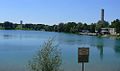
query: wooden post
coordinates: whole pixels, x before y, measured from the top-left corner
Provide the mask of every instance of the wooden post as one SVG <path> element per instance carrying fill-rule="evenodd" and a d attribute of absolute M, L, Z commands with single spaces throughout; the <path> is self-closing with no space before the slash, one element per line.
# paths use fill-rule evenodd
<path fill-rule="evenodd" d="M 84 62 L 82 62 L 82 71 L 84 71 Z"/>

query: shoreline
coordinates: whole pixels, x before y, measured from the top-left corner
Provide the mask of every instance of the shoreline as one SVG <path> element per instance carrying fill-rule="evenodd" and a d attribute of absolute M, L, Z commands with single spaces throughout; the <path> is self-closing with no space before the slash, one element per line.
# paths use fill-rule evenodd
<path fill-rule="evenodd" d="M 84 33 L 80 32 L 78 33 L 71 33 L 71 34 L 84 35 L 91 36 L 95 36 L 103 38 L 108 37 L 109 38 L 120 39 L 120 35 L 119 34 L 113 35 L 108 34 L 102 35 L 95 33 L 86 33 L 88 32 Z M 38 30 L 22 30 L 23 31 L 40 31 Z M 54 31 L 44 31 L 47 32 L 56 32 Z M 61 33 L 65 33 L 67 32 L 63 32 Z M 2 30 L 3 30 L 3 29 L 2 28 Z M 19 31 L 19 30 L 18 29 L 18 31 Z M 58 31 L 58 33 L 59 33 L 59 32 Z M 21 30 L 20 30 L 20 31 L 21 31 Z"/>
<path fill-rule="evenodd" d="M 120 35 L 116 35 L 118 34 L 114 35 L 106 34 L 102 35 L 95 33 L 79 33 L 79 35 L 86 35 L 91 36 L 95 36 L 103 38 L 108 37 L 109 38 L 120 39 Z"/>

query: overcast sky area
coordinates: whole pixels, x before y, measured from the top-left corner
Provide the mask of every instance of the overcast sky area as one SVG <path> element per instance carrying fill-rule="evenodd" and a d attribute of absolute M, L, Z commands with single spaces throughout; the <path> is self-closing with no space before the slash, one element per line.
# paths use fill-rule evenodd
<path fill-rule="evenodd" d="M 23 20 L 24 23 L 34 23 L 38 24 L 38 23 L 51 25 L 60 23 L 61 22 L 72 22 L 70 21 L 77 22 L 81 22 L 85 23 L 85 22 L 89 24 L 96 22 L 99 20 L 100 20 L 100 15 L 102 7 L 105 11 L 105 20 L 109 22 L 110 22 L 116 19 L 120 19 L 120 0 L 0 0 L 0 22 L 9 21 L 15 23 L 19 23 L 20 20 Z"/>

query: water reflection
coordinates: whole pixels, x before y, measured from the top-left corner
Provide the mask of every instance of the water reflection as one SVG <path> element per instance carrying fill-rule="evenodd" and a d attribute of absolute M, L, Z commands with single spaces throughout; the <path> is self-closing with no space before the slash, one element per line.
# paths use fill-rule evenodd
<path fill-rule="evenodd" d="M 104 46 L 103 39 L 99 39 L 96 46 L 98 48 L 101 60 L 103 59 L 104 49 L 103 48 Z"/>
<path fill-rule="evenodd" d="M 4 39 L 8 39 L 14 37 L 11 35 L 5 34 L 3 35 Z"/>
<path fill-rule="evenodd" d="M 120 54 L 120 44 L 119 46 L 120 41 L 119 40 L 115 40 L 114 49 L 115 52 Z"/>
<path fill-rule="evenodd" d="M 115 46 L 115 48 L 114 49 L 116 53 L 120 53 L 120 46 Z"/>

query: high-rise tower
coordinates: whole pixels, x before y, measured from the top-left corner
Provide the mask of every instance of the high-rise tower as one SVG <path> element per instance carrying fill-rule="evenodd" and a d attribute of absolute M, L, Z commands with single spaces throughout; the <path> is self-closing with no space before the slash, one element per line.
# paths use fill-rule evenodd
<path fill-rule="evenodd" d="M 20 27 L 22 30 L 22 26 L 23 22 L 24 21 L 20 20 Z"/>
<path fill-rule="evenodd" d="M 23 22 L 21 19 L 20 22 L 21 26 Z"/>
<path fill-rule="evenodd" d="M 101 21 L 104 21 L 104 9 L 101 9 Z"/>

